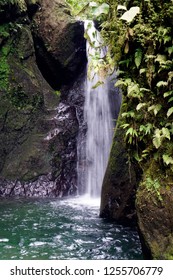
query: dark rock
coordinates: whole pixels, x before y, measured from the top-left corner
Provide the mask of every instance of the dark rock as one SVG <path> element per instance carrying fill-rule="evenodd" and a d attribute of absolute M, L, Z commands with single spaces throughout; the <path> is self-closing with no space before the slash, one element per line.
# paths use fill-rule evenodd
<path fill-rule="evenodd" d="M 37 65 L 32 35 L 27 21 L 22 17 L 21 21 L 15 22 L 11 25 L 6 17 L 6 23 L 2 28 L 2 38 L 0 48 L 0 132 L 0 196 L 63 196 L 69 194 L 75 194 L 77 189 L 76 184 L 77 177 L 76 170 L 76 160 L 77 155 L 76 140 L 78 132 L 78 119 L 76 111 L 77 105 L 73 101 L 77 99 L 71 95 L 77 95 L 76 89 L 72 85 L 68 87 L 66 93 L 63 89 L 64 94 L 67 98 L 59 102 L 59 98 L 44 79 Z M 59 77 L 57 70 L 56 75 L 57 81 Z M 68 92 L 70 92 L 70 98 L 68 101 Z"/>
<path fill-rule="evenodd" d="M 5 0 L 7 1 L 4 0 L 0 2 L 0 24 L 3 24 L 7 22 L 13 22 L 17 20 L 17 19 L 21 17 L 26 16 L 27 12 L 27 8 L 26 4 L 24 0 L 17 1 Z"/>
<path fill-rule="evenodd" d="M 102 188 L 101 201 L 100 216 L 104 218 L 115 220 L 121 222 L 128 222 L 134 224 L 136 214 L 135 213 L 135 203 L 136 181 L 136 174 L 133 165 L 129 162 L 126 147 L 124 140 L 124 132 L 121 126 L 121 117 L 120 115 L 115 132 L 114 138 L 109 160 L 108 165 L 104 179 Z"/>
<path fill-rule="evenodd" d="M 37 10 L 41 8 L 41 0 L 25 0 L 27 7 L 27 12 L 30 19 L 32 19 Z"/>
<path fill-rule="evenodd" d="M 84 105 L 85 95 L 86 69 L 84 69 L 84 70 L 75 82 L 73 86 L 74 87 L 65 86 L 63 87 L 61 96 L 63 101 L 67 101 L 70 106 L 75 106 L 76 110 L 76 115 L 78 122 L 78 127 L 76 143 L 76 150 L 77 154 L 76 156 L 77 166 L 76 166 L 78 170 L 75 174 L 76 174 L 76 181 L 78 189 L 78 194 L 82 194 L 84 193 L 83 186 L 85 186 L 84 181 L 85 180 L 84 176 L 80 176 L 80 178 L 77 178 L 77 173 L 82 174 L 82 172 L 80 172 L 80 168 L 83 168 L 83 162 L 87 160 L 85 158 L 85 154 L 86 130 L 87 129 L 86 124 L 84 120 Z"/>
<path fill-rule="evenodd" d="M 33 30 L 35 45 L 37 61 L 39 67 L 42 73 L 45 78 L 53 88 L 58 89 L 62 84 L 66 84 L 72 82 L 77 75 L 77 73 L 80 73 L 81 69 L 85 63 L 86 59 L 85 44 L 85 40 L 83 36 L 84 32 L 84 27 L 83 23 L 79 21 L 75 21 L 70 15 L 64 0 L 56 0 L 52 1 L 46 0 L 41 0 L 41 7 L 34 17 L 34 26 Z"/>

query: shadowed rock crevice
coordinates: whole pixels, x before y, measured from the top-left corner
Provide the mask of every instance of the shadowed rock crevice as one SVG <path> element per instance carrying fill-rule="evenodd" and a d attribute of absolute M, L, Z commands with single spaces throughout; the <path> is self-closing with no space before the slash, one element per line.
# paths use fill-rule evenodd
<path fill-rule="evenodd" d="M 62 85 L 72 83 L 81 71 L 81 70 L 86 63 L 86 43 L 84 37 L 84 26 L 83 22 L 75 21 L 69 14 L 69 12 L 63 0 L 59 0 L 51 1 L 45 0 L 41 2 L 40 8 L 37 12 L 34 17 L 33 28 L 33 36 L 34 40 L 37 64 L 44 77 L 51 86 L 55 89 L 59 89 Z"/>

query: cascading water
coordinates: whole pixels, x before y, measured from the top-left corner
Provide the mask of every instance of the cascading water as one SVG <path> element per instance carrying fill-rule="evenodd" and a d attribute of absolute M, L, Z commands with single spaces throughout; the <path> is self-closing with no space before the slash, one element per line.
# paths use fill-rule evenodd
<path fill-rule="evenodd" d="M 88 67 L 89 77 L 86 78 L 85 98 L 84 111 L 84 121 L 87 127 L 85 148 L 83 152 L 85 158 L 85 163 L 83 169 L 78 168 L 78 177 L 80 181 L 84 177 L 85 184 L 84 188 L 84 192 L 88 194 L 91 197 L 99 197 L 100 195 L 102 183 L 106 168 L 107 164 L 112 140 L 113 134 L 113 118 L 111 112 L 109 98 L 108 81 L 104 78 L 99 75 L 96 70 L 89 67 L 92 65 L 97 58 L 97 62 L 103 60 L 106 53 L 105 47 L 102 47 L 102 41 L 99 33 L 94 26 L 94 23 L 91 21 L 85 21 L 85 29 L 88 37 L 87 44 L 87 49 Z M 80 153 L 82 149 L 81 148 L 77 150 Z M 78 139 L 78 144 L 81 145 L 81 144 Z M 83 171 L 85 175 L 82 174 Z M 82 155 L 78 155 L 79 157 Z M 98 86 L 96 85 L 101 84 Z"/>

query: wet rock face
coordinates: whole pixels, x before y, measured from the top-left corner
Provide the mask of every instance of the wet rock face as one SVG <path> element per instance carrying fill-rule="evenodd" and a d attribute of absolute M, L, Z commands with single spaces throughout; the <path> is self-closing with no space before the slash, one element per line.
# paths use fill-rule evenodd
<path fill-rule="evenodd" d="M 64 0 L 56 0 L 52 1 L 46 0 L 42 0 L 40 4 L 40 8 L 34 17 L 34 27 L 33 32 L 36 52 L 37 62 L 40 69 L 42 73 L 51 86 L 56 89 L 59 88 L 63 84 L 67 84 L 71 82 L 77 75 L 80 72 L 84 62 L 86 59 L 85 44 L 85 40 L 83 36 L 84 32 L 84 27 L 83 23 L 78 21 L 74 21 L 70 15 Z"/>
<path fill-rule="evenodd" d="M 79 126 L 77 113 L 79 105 L 79 96 L 78 87 L 72 83 L 67 88 L 62 90 L 62 101 L 60 102 L 58 97 L 43 77 L 37 65 L 32 34 L 28 22 L 28 18 L 27 11 L 20 13 L 20 8 L 18 11 L 17 22 L 8 25 L 8 17 L 5 26 L 2 26 L 3 34 L 0 43 L 0 102 L 0 196 L 62 196 L 76 193 L 76 179 L 77 181 L 76 166 L 77 155 L 76 140 Z M 56 75 L 56 80 L 60 79 L 57 70 Z M 27 1 L 29 2 L 39 2 L 37 1 Z M 33 3 L 27 5 L 33 5 Z"/>
<path fill-rule="evenodd" d="M 124 141 L 124 133 L 120 123 L 121 121 L 121 117 L 119 117 L 118 123 L 116 128 L 109 160 L 103 183 L 101 197 L 101 201 L 100 216 L 104 218 L 132 224 L 134 224 L 136 220 L 135 201 L 136 184 L 137 184 L 136 176 L 134 168 L 128 161 L 128 156 Z"/>
<path fill-rule="evenodd" d="M 53 155 L 53 158 L 51 162 L 52 168 L 52 177 L 55 182 L 57 187 L 55 192 L 56 196 L 68 195 L 76 193 L 77 189 L 76 183 L 77 177 L 76 171 L 77 153 L 76 140 L 78 129 L 78 121 L 76 115 L 76 110 L 74 106 L 70 106 L 62 102 L 61 102 L 57 109 L 57 114 L 54 118 L 55 128 L 46 136 L 46 141 L 49 141 L 49 146 Z"/>
<path fill-rule="evenodd" d="M 76 193 L 77 188 L 76 185 L 76 134 L 78 130 L 78 124 L 75 107 L 71 107 L 61 102 L 52 115 L 50 115 L 48 120 L 43 122 L 44 125 L 49 126 L 50 129 L 47 134 L 42 135 L 41 139 L 36 139 L 33 146 L 31 142 L 31 149 L 36 149 L 35 145 L 40 146 L 38 155 L 33 153 L 29 150 L 28 159 L 25 153 L 25 146 L 23 146 L 20 155 L 20 147 L 12 152 L 12 155 L 10 156 L 11 162 L 6 162 L 1 174 L 0 196 L 42 196 L 40 197 L 49 196 L 54 197 L 67 195 Z M 16 180 L 3 179 L 2 177 L 9 177 L 12 176 Z M 42 156 L 47 158 L 47 162 L 40 158 Z M 17 171 L 14 167 L 18 167 L 20 174 Z M 2 175 L 6 172 L 9 173 L 4 176 Z M 18 153 L 18 158 L 16 159 L 16 153 Z M 22 161 L 22 156 L 25 159 Z M 39 173 L 45 174 L 43 176 Z M 25 175 L 23 173 L 25 169 Z"/>

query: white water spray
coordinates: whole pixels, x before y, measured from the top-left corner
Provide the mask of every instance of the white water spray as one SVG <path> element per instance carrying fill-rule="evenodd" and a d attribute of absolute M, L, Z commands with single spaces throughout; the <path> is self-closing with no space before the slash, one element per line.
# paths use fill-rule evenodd
<path fill-rule="evenodd" d="M 110 108 L 108 92 L 108 83 L 105 79 L 101 78 L 94 68 L 90 70 L 90 80 L 88 77 L 86 80 L 85 96 L 84 113 L 84 120 L 87 124 L 87 128 L 85 150 L 85 164 L 83 172 L 85 172 L 84 179 L 85 183 L 84 189 L 85 193 L 89 195 L 89 197 L 100 197 L 102 183 L 106 168 L 107 164 L 112 140 L 113 134 L 113 122 Z M 85 21 L 85 29 L 89 38 L 88 37 L 87 44 L 87 50 L 88 66 L 89 68 L 91 63 L 93 64 L 97 55 L 97 61 L 101 59 L 105 56 L 105 48 L 101 47 L 102 41 L 99 32 L 95 29 L 93 21 Z M 79 181 L 83 176 L 81 170 L 78 174 Z M 102 84 L 95 88 L 93 87 L 99 83 L 102 79 Z"/>

